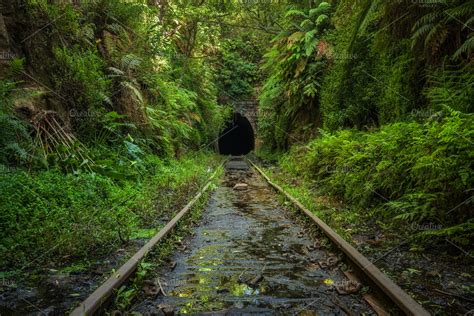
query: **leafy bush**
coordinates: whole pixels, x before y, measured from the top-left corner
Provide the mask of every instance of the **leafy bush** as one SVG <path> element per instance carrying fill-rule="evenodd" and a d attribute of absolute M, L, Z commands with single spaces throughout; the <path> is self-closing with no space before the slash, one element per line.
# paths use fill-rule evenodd
<path fill-rule="evenodd" d="M 166 12 L 166 23 L 157 23 L 156 19 L 160 12 L 159 6 L 151 4 L 105 0 L 76 3 L 61 2 L 55 3 L 42 0 L 31 2 L 23 8 L 15 4 L 15 15 L 31 29 L 29 33 L 39 36 L 28 37 L 28 44 L 24 48 L 28 58 L 26 62 L 29 71 L 48 88 L 49 109 L 57 111 L 64 121 L 71 123 L 72 131 L 81 142 L 92 143 L 97 140 L 103 141 L 106 129 L 107 113 L 118 113 L 122 126 L 114 131 L 114 139 L 121 143 L 127 135 L 146 140 L 147 146 L 158 154 L 167 156 L 178 155 L 215 138 L 221 126 L 221 109 L 218 105 L 215 70 L 211 61 L 193 57 L 193 51 L 185 54 L 179 51 L 185 46 L 198 51 L 206 49 L 214 53 L 217 49 L 204 41 L 204 35 L 216 33 L 203 27 L 196 30 L 199 34 L 190 45 L 185 45 L 186 37 L 180 32 L 184 27 L 176 27 L 175 23 L 179 23 L 186 18 L 195 19 L 193 5 L 181 4 L 168 4 L 174 8 Z M 167 51 L 169 55 L 160 54 L 161 49 Z M 41 29 L 45 25 L 55 25 L 50 28 Z"/>
<path fill-rule="evenodd" d="M 3 256 L 2 267 L 8 262 L 21 262 L 39 256 L 49 250 L 48 257 L 55 254 L 59 256 L 70 255 L 85 255 L 100 241 L 117 239 L 119 231 L 117 223 L 120 219 L 125 227 L 133 227 L 136 223 L 135 215 L 131 214 L 124 216 L 110 205 L 117 196 L 125 198 L 119 195 L 120 191 L 109 179 L 90 174 L 84 174 L 79 176 L 65 175 L 57 171 L 49 171 L 32 176 L 20 171 L 1 176 L 1 190 L 5 196 L 1 203 L 1 220 L 2 242 L 0 250 L 3 254 L 10 253 L 16 256 Z"/>
<path fill-rule="evenodd" d="M 474 5 L 462 1 L 434 1 L 428 3 L 404 0 L 387 2 L 379 1 L 364 1 L 354 4 L 349 1 L 339 1 L 331 20 L 334 27 L 325 33 L 324 37 L 333 53 L 329 67 L 323 75 L 321 93 L 321 112 L 324 128 L 331 130 L 349 128 L 368 129 L 389 123 L 406 120 L 420 112 L 439 111 L 442 103 L 454 109 L 468 113 L 473 111 L 468 100 L 472 95 L 472 61 L 468 56 L 472 49 L 472 40 L 468 25 L 473 22 L 469 18 Z M 456 38 L 455 44 L 449 38 Z"/>
<path fill-rule="evenodd" d="M 7 167 L 28 166 L 29 163 L 37 158 L 35 154 L 36 149 L 34 147 L 33 140 L 30 134 L 30 127 L 27 123 L 13 115 L 13 103 L 12 92 L 16 85 L 10 81 L 0 80 L 0 124 L 1 128 L 0 133 L 0 164 Z"/>
<path fill-rule="evenodd" d="M 325 192 L 343 199 L 348 203 L 365 208 L 377 208 L 379 216 L 387 221 L 392 220 L 396 223 L 420 223 L 431 222 L 440 223 L 444 228 L 443 233 L 435 232 L 439 235 L 450 235 L 459 242 L 467 244 L 474 234 L 474 223 L 467 221 L 472 218 L 472 188 L 474 184 L 473 160 L 474 116 L 453 111 L 445 118 L 424 123 L 408 122 L 389 124 L 369 133 L 352 130 L 342 130 L 334 133 L 322 132 L 321 137 L 311 141 L 307 147 L 298 147 L 282 159 L 282 166 L 293 175 L 315 181 L 315 185 Z"/>
<path fill-rule="evenodd" d="M 430 86 L 424 91 L 433 106 L 433 111 L 439 111 L 448 106 L 456 110 L 468 113 L 474 112 L 474 105 L 472 101 L 474 98 L 474 76 L 472 75 L 474 72 L 474 64 L 471 63 L 463 67 L 450 67 L 447 69 L 439 69 L 429 76 Z"/>
<path fill-rule="evenodd" d="M 4 114 L 0 111 L 0 124 L 1 128 L 0 137 L 0 163 L 13 167 L 23 165 L 27 165 L 27 163 L 37 158 L 31 153 L 35 151 L 32 138 L 31 138 L 28 125 L 14 116 L 9 114 Z"/>

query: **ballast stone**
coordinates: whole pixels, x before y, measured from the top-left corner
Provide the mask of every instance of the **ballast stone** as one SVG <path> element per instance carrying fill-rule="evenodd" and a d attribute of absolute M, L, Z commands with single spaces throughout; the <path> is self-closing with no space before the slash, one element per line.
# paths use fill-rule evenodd
<path fill-rule="evenodd" d="M 232 188 L 235 190 L 247 190 L 248 188 L 248 184 L 244 183 L 238 183 Z"/>

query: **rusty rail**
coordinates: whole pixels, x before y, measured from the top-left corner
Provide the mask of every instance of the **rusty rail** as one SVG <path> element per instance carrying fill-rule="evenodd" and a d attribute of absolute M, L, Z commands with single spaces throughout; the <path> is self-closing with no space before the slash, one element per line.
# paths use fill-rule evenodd
<path fill-rule="evenodd" d="M 281 193 L 292 202 L 320 228 L 323 232 L 367 277 L 396 305 L 408 315 L 414 315 L 418 316 L 431 315 L 425 309 L 383 273 L 373 264 L 325 223 L 315 215 L 296 199 L 279 186 L 271 181 L 271 179 L 252 161 L 248 160 L 253 167 L 260 173 L 271 186 Z"/>
<path fill-rule="evenodd" d="M 211 176 L 207 183 L 187 205 L 151 239 L 141 248 L 135 254 L 85 300 L 77 308 L 72 311 L 71 316 L 94 315 L 112 295 L 114 291 L 127 281 L 133 274 L 136 270 L 138 265 L 151 249 L 173 229 L 181 218 L 186 215 L 199 198 L 208 190 L 218 170 L 224 164 L 221 164 Z"/>

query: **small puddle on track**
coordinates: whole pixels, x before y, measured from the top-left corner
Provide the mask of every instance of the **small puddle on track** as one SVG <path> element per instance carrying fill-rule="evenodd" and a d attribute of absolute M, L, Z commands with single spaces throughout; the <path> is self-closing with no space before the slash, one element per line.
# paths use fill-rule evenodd
<path fill-rule="evenodd" d="M 334 282 L 347 281 L 346 277 L 337 267 L 322 269 L 315 262 L 327 259 L 329 253 L 324 250 L 307 250 L 315 241 L 306 234 L 301 234 L 303 227 L 295 221 L 278 204 L 276 194 L 262 178 L 242 161 L 230 161 L 226 167 L 226 174 L 222 184 L 214 192 L 211 199 L 204 212 L 200 226 L 195 229 L 195 234 L 190 240 L 186 250 L 177 252 L 171 257 L 177 264 L 173 271 L 167 272 L 160 276 L 161 283 L 167 295 L 145 300 L 135 305 L 133 311 L 145 314 L 160 314 L 160 308 L 171 305 L 177 314 L 252 315 L 282 314 L 287 315 L 346 315 L 341 306 L 348 308 L 356 314 L 375 314 L 359 294 L 339 295 L 333 286 L 326 284 L 328 279 Z M 241 191 L 234 190 L 233 186 L 240 181 L 248 184 L 247 190 Z"/>

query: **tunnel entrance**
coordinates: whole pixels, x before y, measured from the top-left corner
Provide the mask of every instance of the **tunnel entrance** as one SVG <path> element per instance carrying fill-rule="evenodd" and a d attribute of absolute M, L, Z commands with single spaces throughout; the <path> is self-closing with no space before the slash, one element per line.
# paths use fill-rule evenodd
<path fill-rule="evenodd" d="M 243 116 L 239 113 L 234 113 L 232 119 L 227 124 L 226 128 L 220 133 L 218 143 L 219 153 L 223 155 L 244 155 L 248 153 L 254 149 L 254 134 L 253 129 L 250 123 L 247 118 Z"/>

